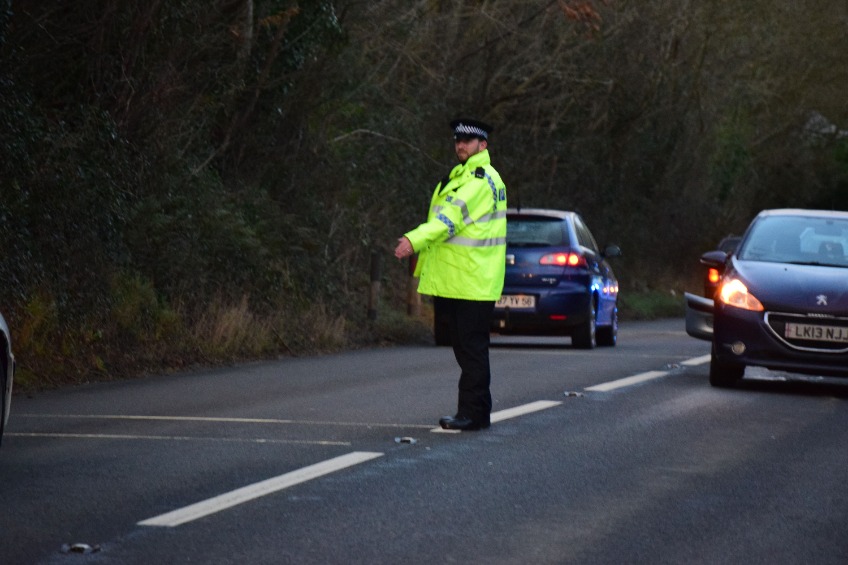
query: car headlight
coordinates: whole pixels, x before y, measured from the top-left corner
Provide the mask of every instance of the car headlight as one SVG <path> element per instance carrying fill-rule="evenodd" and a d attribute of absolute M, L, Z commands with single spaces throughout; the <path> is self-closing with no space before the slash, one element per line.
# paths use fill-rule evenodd
<path fill-rule="evenodd" d="M 756 297 L 748 291 L 747 287 L 739 279 L 731 279 L 723 284 L 718 295 L 721 302 L 727 305 L 747 310 L 758 311 L 763 311 L 764 307 Z"/>

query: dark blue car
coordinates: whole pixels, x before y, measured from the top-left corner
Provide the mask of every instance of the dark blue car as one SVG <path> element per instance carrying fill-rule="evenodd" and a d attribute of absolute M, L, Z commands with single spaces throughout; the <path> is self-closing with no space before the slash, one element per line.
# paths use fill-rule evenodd
<path fill-rule="evenodd" d="M 592 348 L 596 345 L 613 346 L 617 343 L 618 321 L 618 282 L 607 259 L 621 255 L 620 248 L 612 244 L 601 251 L 583 219 L 576 212 L 542 209 L 509 209 L 507 213 L 507 242 L 505 284 L 500 300 L 496 304 L 492 331 L 501 334 L 551 335 L 570 336 L 573 346 L 581 348 Z"/>
<path fill-rule="evenodd" d="M 691 336 L 712 340 L 710 384 L 722 387 L 732 386 L 743 378 L 746 366 L 759 366 L 774 370 L 825 376 L 848 376 L 848 256 L 848 212 L 789 209 L 762 211 L 750 224 L 736 250 L 729 254 L 719 251 L 708 252 L 702 256 L 701 262 L 722 272 L 714 302 L 687 294 L 687 331 Z"/>

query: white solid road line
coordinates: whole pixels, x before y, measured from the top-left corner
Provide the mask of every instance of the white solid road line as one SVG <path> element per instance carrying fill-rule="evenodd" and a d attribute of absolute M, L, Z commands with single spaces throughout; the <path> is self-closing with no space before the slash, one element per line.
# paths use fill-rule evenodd
<path fill-rule="evenodd" d="M 491 423 L 495 423 L 522 415 L 539 411 L 562 404 L 560 401 L 538 401 L 507 409 L 492 413 L 490 417 Z M 439 427 L 431 429 L 432 433 L 460 433 L 460 430 L 448 430 Z"/>
<path fill-rule="evenodd" d="M 218 496 L 139 522 L 138 525 L 149 526 L 174 527 L 218 512 L 237 505 L 334 472 L 348 467 L 374 459 L 384 454 L 375 452 L 353 452 L 345 455 L 338 457 L 228 492 Z"/>
<path fill-rule="evenodd" d="M 168 416 L 141 415 L 89 414 L 46 414 L 25 413 L 16 414 L 16 418 L 51 419 L 93 419 L 139 421 L 178 421 L 208 423 L 264 424 L 297 425 L 323 425 L 327 426 L 405 428 L 413 427 L 424 428 L 429 426 L 418 424 L 388 423 L 360 422 L 349 422 L 306 420 L 255 418 L 218 417 Z"/>
<path fill-rule="evenodd" d="M 15 432 L 4 434 L 11 437 L 52 438 L 79 439 L 109 439 L 132 440 L 168 441 L 218 442 L 268 444 L 290 444 L 336 446 L 350 446 L 352 442 L 346 441 L 316 440 L 294 440 L 282 439 L 248 438 L 206 437 L 194 436 L 167 436 L 145 435 L 109 434 L 56 433 L 40 432 Z"/>

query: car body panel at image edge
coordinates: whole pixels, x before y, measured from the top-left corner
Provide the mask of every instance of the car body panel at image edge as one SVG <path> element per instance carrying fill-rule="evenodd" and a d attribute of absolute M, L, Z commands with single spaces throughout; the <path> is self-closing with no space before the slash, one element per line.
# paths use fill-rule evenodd
<path fill-rule="evenodd" d="M 0 391 L 3 395 L 0 399 L 0 442 L 2 442 L 2 437 L 9 419 L 11 404 L 11 398 L 15 368 L 15 360 L 12 352 L 11 339 L 11 335 L 6 321 L 0 313 L 0 348 L 2 348 L 2 357 L 0 357 Z"/>

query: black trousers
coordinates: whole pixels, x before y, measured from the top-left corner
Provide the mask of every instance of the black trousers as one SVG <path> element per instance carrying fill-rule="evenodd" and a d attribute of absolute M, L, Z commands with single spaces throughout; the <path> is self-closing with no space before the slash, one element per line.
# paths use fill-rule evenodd
<path fill-rule="evenodd" d="M 445 313 L 450 319 L 450 333 L 455 357 L 461 369 L 458 390 L 457 416 L 466 417 L 479 422 L 489 423 L 492 404 L 490 389 L 491 376 L 489 359 L 490 327 L 495 301 L 477 301 L 436 297 L 433 301 L 439 301 L 435 308 Z"/>

